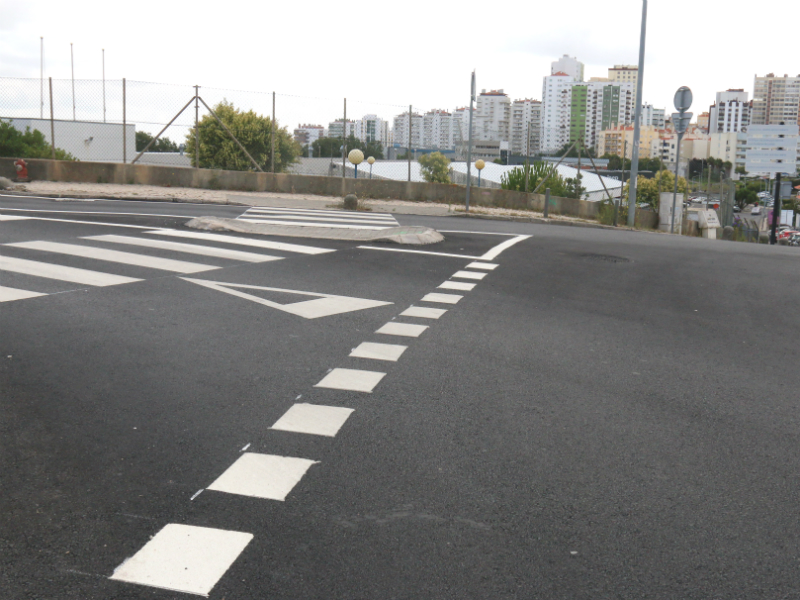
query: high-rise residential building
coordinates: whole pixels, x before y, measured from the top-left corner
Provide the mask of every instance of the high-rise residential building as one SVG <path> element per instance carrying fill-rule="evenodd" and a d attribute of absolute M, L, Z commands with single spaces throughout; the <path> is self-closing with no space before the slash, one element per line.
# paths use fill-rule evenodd
<path fill-rule="evenodd" d="M 459 126 L 450 112 L 442 110 L 431 110 L 423 115 L 422 128 L 422 145 L 424 149 L 445 150 L 451 150 L 455 148 L 456 140 L 456 130 Z"/>
<path fill-rule="evenodd" d="M 697 120 L 697 127 L 707 132 L 709 132 L 710 115 L 709 112 L 703 112 L 698 115 Z"/>
<path fill-rule="evenodd" d="M 724 92 L 717 92 L 715 103 L 710 107 L 708 129 L 709 133 L 730 133 L 745 130 L 750 123 L 752 103 L 748 100 L 748 93 L 741 89 L 730 89 Z"/>
<path fill-rule="evenodd" d="M 392 136 L 393 136 L 393 142 L 403 148 L 419 149 L 424 148 L 423 139 L 423 115 L 406 112 L 394 117 Z M 409 145 L 409 121 L 410 120 L 411 137 Z"/>
<path fill-rule="evenodd" d="M 638 82 L 638 66 L 634 65 L 615 65 L 614 67 L 608 69 L 608 79 L 620 83 L 629 83 L 633 84 L 634 92 L 637 88 Z"/>
<path fill-rule="evenodd" d="M 389 135 L 389 126 L 388 122 L 374 114 L 368 114 L 355 122 L 354 134 L 361 142 L 379 142 L 384 146 L 388 143 Z"/>
<path fill-rule="evenodd" d="M 509 141 L 510 109 L 511 101 L 503 89 L 487 91 L 483 89 L 477 98 L 473 128 L 473 134 L 476 140 L 486 140 Z"/>
<path fill-rule="evenodd" d="M 665 127 L 666 119 L 666 109 L 658 109 L 653 107 L 653 105 L 645 103 L 642 108 L 640 123 L 641 127 L 654 127 L 658 129 L 662 129 Z M 636 89 L 634 85 L 634 95 L 636 91 Z"/>
<path fill-rule="evenodd" d="M 572 77 L 576 81 L 582 82 L 584 79 L 584 64 L 576 59 L 565 54 L 563 57 L 551 63 L 551 75 L 554 75 L 558 73 L 564 73 Z"/>
<path fill-rule="evenodd" d="M 754 95 L 750 121 L 751 125 L 770 125 L 791 124 L 800 124 L 800 75 L 793 77 L 786 76 L 778 77 L 771 73 L 763 77 L 755 76 Z"/>
<path fill-rule="evenodd" d="M 539 100 L 521 99 L 513 102 L 511 106 L 510 147 L 511 154 L 522 155 L 535 155 L 539 153 L 541 126 L 541 112 L 542 104 Z"/>
<path fill-rule="evenodd" d="M 454 138 L 457 144 L 460 142 L 467 142 L 469 135 L 469 107 L 462 107 L 454 110 L 452 114 L 455 126 L 454 133 Z M 475 110 L 473 107 L 473 121 Z"/>
<path fill-rule="evenodd" d="M 599 133 L 596 149 L 598 156 L 610 154 L 631 159 L 634 139 L 634 126 L 626 125 L 607 129 Z M 665 133 L 663 129 L 652 126 L 641 126 L 640 131 L 640 158 L 651 158 L 653 147 L 652 143 Z"/>
<path fill-rule="evenodd" d="M 313 144 L 313 142 L 322 137 L 326 137 L 326 132 L 323 126 L 319 125 L 302 124 L 294 130 L 293 134 L 294 140 L 302 146 Z"/>
<path fill-rule="evenodd" d="M 337 138 L 343 138 L 343 119 L 338 119 L 329 123 L 328 132 L 328 137 Z M 345 138 L 355 134 L 355 122 L 348 119 L 345 125 Z"/>
<path fill-rule="evenodd" d="M 735 167 L 745 167 L 747 133 L 740 132 L 710 133 L 709 157 L 718 159 L 730 162 Z M 740 178 L 734 171 L 731 176 L 735 179 Z"/>
<path fill-rule="evenodd" d="M 578 81 L 575 77 L 564 72 L 557 72 L 543 78 L 540 142 L 540 152 L 549 152 L 556 151 L 564 146 L 569 140 L 569 123 L 571 99 L 571 87 Z"/>

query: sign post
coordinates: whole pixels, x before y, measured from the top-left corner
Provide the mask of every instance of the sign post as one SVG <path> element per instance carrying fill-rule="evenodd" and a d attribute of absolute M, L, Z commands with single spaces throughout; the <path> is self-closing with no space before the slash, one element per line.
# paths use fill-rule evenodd
<path fill-rule="evenodd" d="M 685 112 L 692 106 L 693 95 L 689 87 L 683 86 L 677 90 L 674 99 L 675 108 L 680 112 L 672 114 L 672 120 L 678 137 L 676 157 L 675 180 L 672 208 L 670 219 L 670 233 L 674 233 L 675 225 L 675 218 L 679 171 L 681 148 L 681 142 L 691 120 L 693 114 Z"/>

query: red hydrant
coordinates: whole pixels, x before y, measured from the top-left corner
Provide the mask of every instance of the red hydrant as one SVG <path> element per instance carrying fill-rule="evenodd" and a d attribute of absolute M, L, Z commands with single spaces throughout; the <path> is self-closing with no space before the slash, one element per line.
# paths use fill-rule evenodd
<path fill-rule="evenodd" d="M 28 181 L 28 176 L 27 163 L 22 159 L 17 159 L 14 163 L 15 168 L 17 173 L 17 181 Z"/>

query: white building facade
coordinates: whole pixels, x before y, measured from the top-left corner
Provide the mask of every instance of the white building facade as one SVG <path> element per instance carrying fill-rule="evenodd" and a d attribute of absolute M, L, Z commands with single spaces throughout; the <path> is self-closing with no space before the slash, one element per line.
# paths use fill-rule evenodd
<path fill-rule="evenodd" d="M 513 102 L 511 106 L 510 145 L 510 151 L 512 155 L 535 155 L 539 153 L 540 142 L 542 105 L 541 101 L 530 99 L 520 99 Z"/>
<path fill-rule="evenodd" d="M 322 137 L 326 137 L 326 130 L 322 125 L 302 124 L 294 130 L 293 134 L 294 140 L 302 146 L 311 145 L 315 141 Z"/>
<path fill-rule="evenodd" d="M 584 64 L 576 59 L 565 54 L 563 57 L 551 63 L 551 75 L 554 75 L 558 73 L 564 73 L 575 80 L 580 82 L 584 80 Z"/>
<path fill-rule="evenodd" d="M 424 148 L 423 139 L 423 116 L 419 114 L 406 112 L 394 117 L 392 135 L 393 139 L 393 143 L 405 148 L 419 149 Z M 409 119 L 410 121 L 411 136 L 409 144 Z"/>
<path fill-rule="evenodd" d="M 450 112 L 442 110 L 432 110 L 423 115 L 422 147 L 426 149 L 443 150 L 451 150 L 455 149 L 456 141 L 456 130 L 458 126 L 453 116 Z"/>
<path fill-rule="evenodd" d="M 666 125 L 666 109 L 660 109 L 654 108 L 652 104 L 645 103 L 642 107 L 640 125 L 643 127 L 654 127 L 657 129 L 664 129 Z M 636 88 L 634 86 L 634 93 Z"/>
<path fill-rule="evenodd" d="M 750 123 L 752 103 L 748 100 L 748 93 L 741 89 L 732 89 L 725 92 L 717 92 L 716 97 L 716 102 L 710 107 L 708 131 L 713 134 L 718 133 L 733 133 L 746 130 Z"/>
<path fill-rule="evenodd" d="M 328 130 L 328 137 L 335 138 L 343 138 L 343 130 L 344 128 L 344 137 L 348 137 L 351 135 L 355 135 L 355 122 L 348 119 L 343 128 L 343 120 L 338 118 L 336 121 L 329 123 Z"/>
<path fill-rule="evenodd" d="M 369 114 L 355 122 L 354 133 L 359 140 L 366 143 L 371 142 L 379 142 L 385 146 L 389 140 L 389 123 L 383 119 L 373 114 Z"/>
<path fill-rule="evenodd" d="M 575 77 L 562 71 L 543 78 L 540 138 L 540 153 L 555 151 L 564 146 L 569 140 L 571 94 L 572 85 L 577 81 Z"/>
<path fill-rule="evenodd" d="M 473 128 L 474 139 L 485 140 L 509 141 L 511 102 L 508 96 L 502 89 L 487 91 L 484 88 L 478 96 L 476 106 Z"/>

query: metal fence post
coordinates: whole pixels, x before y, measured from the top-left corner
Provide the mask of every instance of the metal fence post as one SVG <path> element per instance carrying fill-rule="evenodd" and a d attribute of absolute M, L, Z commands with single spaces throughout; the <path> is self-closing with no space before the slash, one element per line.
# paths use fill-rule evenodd
<path fill-rule="evenodd" d="M 53 99 L 53 94 L 52 77 L 49 77 L 49 85 L 50 107 L 50 115 L 51 137 L 51 143 L 52 159 L 56 160 L 54 128 L 54 122 Z"/>
<path fill-rule="evenodd" d="M 411 182 L 411 151 L 412 129 L 412 105 L 409 105 L 409 116 L 408 139 L 407 157 L 408 161 L 408 181 Z"/>
<path fill-rule="evenodd" d="M 550 197 L 551 192 L 550 188 L 546 188 L 545 193 L 545 202 L 544 206 L 543 215 L 544 218 L 548 218 L 549 211 Z"/>
<path fill-rule="evenodd" d="M 123 164 L 126 164 L 127 160 L 127 148 L 126 137 L 127 133 L 126 112 L 126 79 L 124 78 L 122 79 L 123 105 L 123 137 L 122 135 L 123 143 Z"/>
<path fill-rule="evenodd" d="M 346 123 L 347 121 L 346 98 L 344 98 L 344 116 L 343 120 L 342 143 L 342 178 L 344 179 L 346 176 L 346 137 Z"/>
<path fill-rule="evenodd" d="M 276 95 L 273 90 L 272 99 L 272 110 L 271 133 L 271 171 L 274 175 L 275 171 L 275 134 L 276 130 L 275 125 L 275 114 L 276 116 L 275 103 Z"/>
<path fill-rule="evenodd" d="M 195 154 L 195 168 L 200 168 L 199 159 L 199 148 L 200 144 L 199 131 L 199 86 L 195 84 Z"/>

